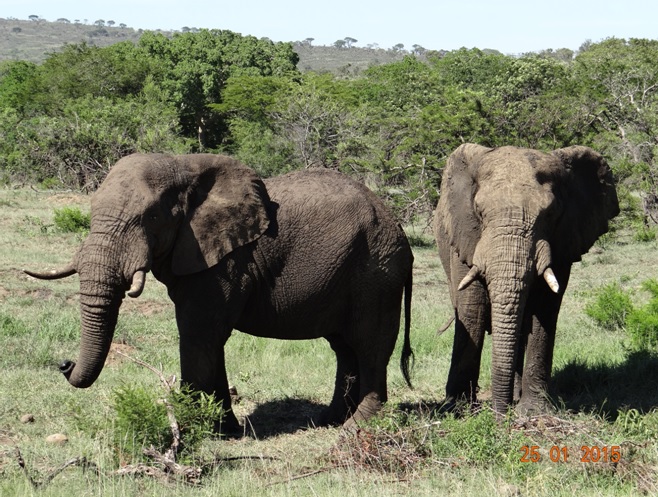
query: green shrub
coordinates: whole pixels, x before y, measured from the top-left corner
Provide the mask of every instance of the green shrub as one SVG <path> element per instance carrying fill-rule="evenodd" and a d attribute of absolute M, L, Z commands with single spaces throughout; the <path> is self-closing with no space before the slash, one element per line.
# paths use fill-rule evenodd
<path fill-rule="evenodd" d="M 185 388 L 172 391 L 170 397 L 170 401 L 173 406 L 175 415 L 180 427 L 183 448 L 187 454 L 199 445 L 203 439 L 211 435 L 213 431 L 215 422 L 220 422 L 224 415 L 224 411 L 221 402 L 216 400 L 214 396 L 203 393 L 194 393 Z"/>
<path fill-rule="evenodd" d="M 159 402 L 157 392 L 148 391 L 142 387 L 125 385 L 114 391 L 114 408 L 116 412 L 115 433 L 115 441 L 124 454 L 139 457 L 142 448 L 152 446 L 161 449 L 170 445 L 172 438 L 167 419 L 166 409 L 163 403 Z"/>
<path fill-rule="evenodd" d="M 650 301 L 644 306 L 629 313 L 626 322 L 626 327 L 631 339 L 631 344 L 634 349 L 651 349 L 658 346 L 658 281 L 651 279 L 643 282 L 642 288 L 651 294 Z"/>
<path fill-rule="evenodd" d="M 173 438 L 163 396 L 159 395 L 157 391 L 150 391 L 138 386 L 124 386 L 114 391 L 114 406 L 116 417 L 114 438 L 118 448 L 127 456 L 140 457 L 143 448 L 151 446 L 164 453 L 171 445 Z M 213 396 L 184 389 L 171 391 L 165 401 L 173 407 L 173 411 L 181 433 L 181 450 L 184 455 L 189 455 L 197 448 L 204 438 L 211 434 L 215 423 L 220 421 L 224 413 L 221 404 Z"/>
<path fill-rule="evenodd" d="M 64 207 L 63 209 L 54 209 L 54 224 L 59 231 L 67 233 L 85 233 L 89 231 L 91 218 L 89 213 L 83 213 L 78 207 Z"/>
<path fill-rule="evenodd" d="M 651 242 L 656 240 L 657 233 L 655 229 L 647 227 L 643 225 L 641 227 L 637 228 L 633 237 L 635 241 L 642 242 Z"/>
<path fill-rule="evenodd" d="M 615 282 L 604 286 L 598 290 L 596 300 L 587 304 L 585 308 L 586 314 L 590 317 L 600 326 L 608 330 L 613 330 L 623 328 L 625 324 L 627 315 L 634 309 L 629 294 L 623 290 L 619 284 Z"/>

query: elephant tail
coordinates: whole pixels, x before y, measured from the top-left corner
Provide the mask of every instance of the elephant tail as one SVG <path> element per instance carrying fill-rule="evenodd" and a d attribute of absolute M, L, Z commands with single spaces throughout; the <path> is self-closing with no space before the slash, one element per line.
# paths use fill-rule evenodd
<path fill-rule="evenodd" d="M 413 273 L 411 267 L 404 288 L 404 318 L 405 322 L 404 327 L 404 340 L 400 364 L 401 370 L 407 385 L 411 388 L 413 388 L 410 377 L 410 363 L 413 364 L 413 352 L 410 341 L 411 313 L 412 285 Z"/>

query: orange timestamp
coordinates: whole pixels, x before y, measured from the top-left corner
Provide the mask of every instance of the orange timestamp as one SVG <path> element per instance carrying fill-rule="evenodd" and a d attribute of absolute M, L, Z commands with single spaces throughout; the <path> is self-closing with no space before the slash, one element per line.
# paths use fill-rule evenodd
<path fill-rule="evenodd" d="M 621 450 L 620 446 L 590 446 L 584 445 L 580 447 L 580 462 L 585 463 L 594 463 L 601 462 L 616 463 L 621 460 Z M 530 463 L 536 463 L 542 461 L 542 455 L 540 451 L 540 447 L 536 445 L 530 446 L 523 446 L 520 450 L 522 454 L 519 462 Z M 569 461 L 571 456 L 569 447 L 553 445 L 548 451 L 548 456 L 551 462 L 565 462 Z"/>

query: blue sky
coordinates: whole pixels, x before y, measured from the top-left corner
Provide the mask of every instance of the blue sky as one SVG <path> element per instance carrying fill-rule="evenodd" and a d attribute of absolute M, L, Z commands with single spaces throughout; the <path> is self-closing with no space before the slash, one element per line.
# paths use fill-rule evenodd
<path fill-rule="evenodd" d="M 63 18 L 91 23 L 99 19 L 123 23 L 132 28 L 178 30 L 183 27 L 228 29 L 242 34 L 269 38 L 275 41 L 296 41 L 314 37 L 314 45 L 331 45 L 337 40 L 349 37 L 359 40 L 355 45 L 365 47 L 372 43 L 387 49 L 401 42 L 409 50 L 415 43 L 429 49 L 488 48 L 498 50 L 506 54 L 515 54 L 551 48 L 568 48 L 576 51 L 586 39 L 595 42 L 611 37 L 624 38 L 658 38 L 658 1 L 650 0 L 553 0 L 542 2 L 523 0 L 365 0 L 231 0 L 16 0 L 1 0 L 0 17 L 27 20 L 31 14 L 50 21 Z"/>

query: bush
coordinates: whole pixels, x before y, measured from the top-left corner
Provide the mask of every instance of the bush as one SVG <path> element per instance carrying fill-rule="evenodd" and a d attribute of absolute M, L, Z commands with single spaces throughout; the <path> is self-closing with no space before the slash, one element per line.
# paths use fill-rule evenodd
<path fill-rule="evenodd" d="M 115 441 L 120 449 L 125 455 L 139 457 L 143 447 L 153 446 L 161 449 L 170 445 L 172 438 L 167 419 L 166 407 L 158 401 L 156 393 L 147 391 L 142 387 L 125 385 L 114 391 L 114 408 L 116 412 L 115 433 Z"/>
<path fill-rule="evenodd" d="M 619 284 L 615 282 L 604 286 L 597 293 L 596 300 L 586 305 L 585 310 L 586 314 L 590 317 L 600 326 L 608 330 L 613 330 L 623 328 L 626 321 L 626 317 L 634 310 L 630 296 L 623 290 Z"/>
<path fill-rule="evenodd" d="M 90 229 L 90 214 L 86 214 L 76 207 L 64 207 L 63 209 L 54 209 L 54 224 L 59 231 L 69 233 L 87 233 Z"/>
<path fill-rule="evenodd" d="M 127 456 L 139 457 L 143 448 L 151 446 L 163 453 L 171 446 L 173 438 L 165 405 L 165 401 L 171 405 L 181 433 L 181 451 L 183 455 L 189 455 L 197 448 L 204 438 L 212 434 L 215 423 L 220 421 L 224 414 L 221 402 L 216 401 L 214 397 L 203 393 L 193 392 L 186 388 L 171 391 L 165 400 L 157 392 L 147 391 L 144 387 L 124 386 L 114 391 L 114 407 L 117 415 L 115 427 L 115 442 L 120 450 Z"/>
<path fill-rule="evenodd" d="M 656 236 L 657 234 L 655 229 L 648 227 L 644 226 L 637 228 L 633 238 L 635 241 L 642 242 L 651 242 L 656 240 Z"/>
<path fill-rule="evenodd" d="M 631 344 L 634 349 L 651 349 L 658 346 L 658 281 L 651 279 L 643 282 L 642 288 L 651 294 L 651 298 L 648 304 L 638 309 L 634 310 L 627 316 L 626 327 L 631 339 Z"/>

